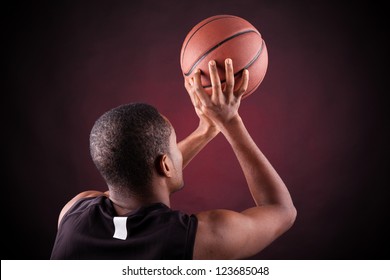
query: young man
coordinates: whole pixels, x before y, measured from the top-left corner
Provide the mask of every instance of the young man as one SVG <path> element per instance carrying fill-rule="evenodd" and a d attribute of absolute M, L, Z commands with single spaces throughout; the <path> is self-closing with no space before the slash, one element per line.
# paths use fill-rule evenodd
<path fill-rule="evenodd" d="M 154 108 L 146 104 L 137 103 L 122 105 L 107 112 L 96 121 L 90 136 L 90 146 L 92 159 L 108 185 L 108 192 L 88 191 L 80 193 L 66 204 L 59 215 L 58 231 L 51 257 L 53 259 L 241 259 L 250 257 L 259 252 L 291 227 L 295 220 L 296 211 L 288 190 L 282 180 L 252 139 L 238 113 L 241 99 L 247 88 L 249 77 L 249 71 L 243 70 L 241 84 L 235 88 L 234 81 L 233 62 L 228 58 L 225 62 L 226 84 L 222 89 L 215 62 L 209 62 L 210 77 L 212 84 L 212 94 L 208 95 L 200 84 L 201 71 L 196 72 L 194 78 L 185 80 L 185 85 L 200 120 L 198 128 L 184 140 L 177 144 L 175 132 L 169 121 Z M 230 144 L 239 162 L 256 205 L 240 213 L 227 210 L 211 210 L 192 215 L 170 209 L 170 195 L 183 187 L 183 169 L 206 144 L 218 134 L 222 133 Z"/>

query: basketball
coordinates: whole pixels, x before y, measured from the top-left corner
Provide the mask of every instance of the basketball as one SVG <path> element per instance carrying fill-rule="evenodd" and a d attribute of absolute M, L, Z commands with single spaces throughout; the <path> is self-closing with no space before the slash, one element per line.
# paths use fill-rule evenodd
<path fill-rule="evenodd" d="M 268 52 L 264 41 L 258 29 L 246 20 L 240 17 L 231 15 L 217 15 L 204 19 L 192 28 L 185 38 L 181 48 L 180 61 L 181 69 L 184 77 L 192 77 L 197 69 L 201 69 L 201 82 L 207 93 L 211 95 L 211 82 L 209 78 L 208 61 L 215 60 L 222 86 L 224 85 L 225 79 L 225 59 L 230 57 L 233 61 L 235 78 L 235 87 L 239 86 L 241 79 L 242 72 L 245 68 L 249 70 L 249 83 L 248 88 L 243 97 L 244 98 L 253 93 L 259 86 L 263 80 L 267 70 L 268 64 Z"/>

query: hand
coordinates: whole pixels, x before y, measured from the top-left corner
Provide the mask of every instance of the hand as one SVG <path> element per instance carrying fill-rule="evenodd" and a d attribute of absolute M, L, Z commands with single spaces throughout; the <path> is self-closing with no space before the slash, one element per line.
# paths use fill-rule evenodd
<path fill-rule="evenodd" d="M 185 79 L 185 87 L 191 99 L 193 106 L 194 104 L 195 111 L 199 118 L 199 126 L 198 128 L 205 133 L 210 132 L 208 131 L 215 132 L 216 135 L 217 134 L 219 133 L 219 130 L 215 123 L 204 114 L 198 107 L 199 101 L 200 103 L 199 99 L 193 91 L 194 91 L 194 85 L 193 78 L 188 78 L 190 79 Z"/>
<path fill-rule="evenodd" d="M 212 88 L 212 92 L 211 96 L 206 93 L 201 83 L 201 75 L 200 70 L 196 71 L 192 79 L 187 79 L 185 85 L 197 113 L 200 118 L 202 118 L 215 125 L 220 129 L 224 124 L 229 122 L 234 118 L 238 116 L 238 109 L 243 95 L 247 89 L 249 78 L 249 72 L 247 69 L 243 70 L 241 83 L 238 88 L 234 91 L 235 83 L 233 67 L 233 63 L 231 59 L 225 59 L 225 67 L 226 85 L 222 90 L 221 82 L 217 71 L 217 67 L 215 61 L 210 61 L 209 64 L 210 77 Z"/>

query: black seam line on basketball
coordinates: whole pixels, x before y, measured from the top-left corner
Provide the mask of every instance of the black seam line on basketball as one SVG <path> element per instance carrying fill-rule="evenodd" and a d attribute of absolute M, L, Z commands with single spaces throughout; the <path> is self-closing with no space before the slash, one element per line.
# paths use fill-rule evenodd
<path fill-rule="evenodd" d="M 189 76 L 195 69 L 198 64 L 210 53 L 225 43 L 241 35 L 253 32 L 257 34 L 259 34 L 254 30 L 246 30 L 241 32 L 240 32 L 233 35 L 225 39 L 210 49 L 197 60 L 187 73 L 183 74 L 186 76 Z"/>
<path fill-rule="evenodd" d="M 183 51 L 181 59 L 181 63 L 183 60 L 183 58 L 187 47 L 189 42 L 190 42 L 193 36 L 204 26 L 214 21 L 227 18 L 238 18 L 235 16 L 228 15 L 224 16 L 221 16 L 208 21 L 204 23 L 204 24 L 194 31 L 190 38 L 188 39 Z"/>
<path fill-rule="evenodd" d="M 234 73 L 234 77 L 236 77 L 245 69 L 249 68 L 260 56 L 263 50 L 264 42 L 264 40 L 262 40 L 262 43 L 260 49 L 253 59 L 245 66 L 240 70 L 238 72 Z M 206 88 L 210 88 L 211 86 L 212 85 L 207 85 L 203 87 Z M 226 82 L 226 78 L 225 80 L 221 80 L 221 84 L 222 83 Z"/>

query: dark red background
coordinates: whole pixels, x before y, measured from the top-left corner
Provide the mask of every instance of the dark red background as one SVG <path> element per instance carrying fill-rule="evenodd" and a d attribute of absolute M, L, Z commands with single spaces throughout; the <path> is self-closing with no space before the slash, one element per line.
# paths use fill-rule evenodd
<path fill-rule="evenodd" d="M 4 9 L 3 42 L 6 73 L 4 78 L 2 137 L 5 172 L 2 187 L 2 259 L 48 259 L 56 232 L 57 217 L 62 206 L 77 193 L 90 189 L 106 189 L 89 156 L 88 136 L 95 119 L 108 109 L 123 103 L 140 101 L 152 104 L 171 120 L 180 140 L 194 130 L 198 121 L 183 85 L 179 62 L 181 44 L 189 30 L 202 19 L 216 14 L 232 14 L 245 18 L 260 30 L 267 44 L 269 56 L 269 66 L 265 79 L 256 92 L 242 102 L 241 114 L 252 136 L 288 185 L 298 211 L 298 218 L 293 228 L 254 258 L 265 259 L 372 259 L 389 258 L 388 244 L 384 228 L 388 220 L 388 186 L 385 166 L 389 155 L 385 129 L 384 85 L 389 82 L 381 66 L 385 59 L 383 6 L 345 5 L 335 1 L 291 1 L 291 5 L 278 1 L 179 1 L 56 1 L 13 4 Z M 241 171 L 230 147 L 220 134 L 184 171 L 186 188 L 172 198 L 172 207 L 189 213 L 216 208 L 225 208 L 239 211 L 253 205 Z"/>

